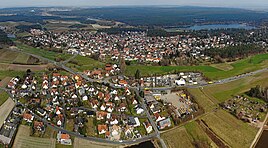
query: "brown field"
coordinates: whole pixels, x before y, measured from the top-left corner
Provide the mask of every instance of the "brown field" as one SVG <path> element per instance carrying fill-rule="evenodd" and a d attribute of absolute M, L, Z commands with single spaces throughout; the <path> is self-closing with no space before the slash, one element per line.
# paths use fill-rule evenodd
<path fill-rule="evenodd" d="M 82 139 L 78 138 L 75 138 L 74 141 L 74 148 L 119 148 L 119 146 L 115 145 L 104 144 L 102 143 L 97 143 Z"/>
<path fill-rule="evenodd" d="M 194 148 L 193 144 L 192 143 L 192 139 L 184 127 L 181 127 L 181 128 L 167 132 L 168 133 L 161 134 L 161 136 L 164 140 L 166 145 L 167 145 L 168 148 Z"/>
<path fill-rule="evenodd" d="M 0 107 L 0 118 L 1 116 L 0 121 L 0 127 L 2 126 L 5 120 L 6 119 L 13 108 L 15 104 L 13 100 L 10 98 L 8 98 Z"/>
<path fill-rule="evenodd" d="M 18 132 L 15 139 L 13 147 L 16 148 L 55 148 L 56 143 L 56 139 L 48 138 L 44 138 L 30 137 L 30 128 L 29 126 L 21 125 L 19 128 Z"/>
<path fill-rule="evenodd" d="M 11 78 L 12 77 L 7 77 L 3 79 L 0 81 L 0 87 L 6 87 L 9 82 Z"/>

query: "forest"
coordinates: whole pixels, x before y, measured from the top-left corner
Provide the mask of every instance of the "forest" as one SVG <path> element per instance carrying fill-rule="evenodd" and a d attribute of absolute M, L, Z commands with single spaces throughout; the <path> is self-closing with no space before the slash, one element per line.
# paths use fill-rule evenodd
<path fill-rule="evenodd" d="M 246 93 L 246 94 L 252 97 L 254 97 L 259 98 L 265 101 L 266 102 L 268 102 L 268 87 L 266 87 L 264 88 L 259 85 L 257 85 L 257 86 L 250 89 L 251 90 Z"/>

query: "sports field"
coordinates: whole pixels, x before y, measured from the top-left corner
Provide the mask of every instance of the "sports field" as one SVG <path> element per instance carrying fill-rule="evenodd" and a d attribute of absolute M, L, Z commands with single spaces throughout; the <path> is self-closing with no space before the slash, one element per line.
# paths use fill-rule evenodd
<path fill-rule="evenodd" d="M 30 128 L 29 126 L 21 125 L 20 126 L 14 142 L 13 147 L 16 148 L 55 148 L 56 143 L 56 139 L 48 138 L 41 138 L 28 136 L 30 135 Z"/>

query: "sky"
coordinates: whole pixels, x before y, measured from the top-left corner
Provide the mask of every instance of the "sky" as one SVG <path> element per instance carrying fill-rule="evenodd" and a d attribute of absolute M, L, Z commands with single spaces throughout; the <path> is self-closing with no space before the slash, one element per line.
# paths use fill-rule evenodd
<path fill-rule="evenodd" d="M 49 6 L 67 6 L 88 7 L 93 6 L 91 7 L 98 6 L 115 6 L 148 5 L 166 5 L 187 6 L 203 6 L 224 7 L 240 8 L 253 9 L 267 9 L 268 11 L 268 0 L 0 0 L 0 6 L 1 8 L 8 7 L 30 7 L 34 6 L 38 7 Z"/>

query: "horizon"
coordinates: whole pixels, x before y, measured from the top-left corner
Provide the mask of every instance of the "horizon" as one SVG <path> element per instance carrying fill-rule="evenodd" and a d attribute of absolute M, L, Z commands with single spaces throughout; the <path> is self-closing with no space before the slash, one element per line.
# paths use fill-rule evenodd
<path fill-rule="evenodd" d="M 246 0 L 242 2 L 240 2 L 229 0 L 224 1 L 214 0 L 204 0 L 201 2 L 194 0 L 189 0 L 185 1 L 185 0 L 178 2 L 174 0 L 162 1 L 164 0 L 149 0 L 145 2 L 141 0 L 131 0 L 133 1 L 125 0 L 108 0 L 110 1 L 102 0 L 93 0 L 89 2 L 86 1 L 88 0 L 77 0 L 75 4 L 74 5 L 72 0 L 65 0 L 63 3 L 63 0 L 41 0 L 37 1 L 33 0 L 24 0 L 26 1 L 15 0 L 9 1 L 11 0 L 3 0 L 2 4 L 0 7 L 1 9 L 6 8 L 11 8 L 44 7 L 72 7 L 83 8 L 106 7 L 140 7 L 144 6 L 165 7 L 188 7 L 186 6 L 195 7 L 210 7 L 229 8 L 233 8 L 253 10 L 268 10 L 268 1 L 261 0 L 257 0 L 253 2 L 249 0 Z"/>

